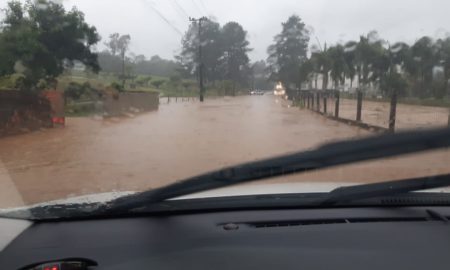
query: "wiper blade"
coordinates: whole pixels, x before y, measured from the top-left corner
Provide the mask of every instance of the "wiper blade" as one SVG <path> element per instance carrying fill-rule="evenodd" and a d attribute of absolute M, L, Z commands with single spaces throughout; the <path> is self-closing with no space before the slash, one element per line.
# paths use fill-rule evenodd
<path fill-rule="evenodd" d="M 212 189 L 258 180 L 274 177 L 306 172 L 335 166 L 376 159 L 385 158 L 424 151 L 442 148 L 450 146 L 450 129 L 444 129 L 404 132 L 327 144 L 315 150 L 291 154 L 243 164 L 226 168 L 187 179 L 168 186 L 136 194 L 131 196 L 120 198 L 110 203 L 108 211 L 118 212 L 132 209 L 150 204 L 185 195 Z"/>
<path fill-rule="evenodd" d="M 381 197 L 429 189 L 446 187 L 450 186 L 450 174 L 445 174 L 441 175 L 431 176 L 424 177 L 378 183 L 368 184 L 337 188 L 331 191 L 321 203 L 321 205 L 332 205 L 340 203 L 350 202 L 363 199 L 367 199 L 377 197 Z"/>

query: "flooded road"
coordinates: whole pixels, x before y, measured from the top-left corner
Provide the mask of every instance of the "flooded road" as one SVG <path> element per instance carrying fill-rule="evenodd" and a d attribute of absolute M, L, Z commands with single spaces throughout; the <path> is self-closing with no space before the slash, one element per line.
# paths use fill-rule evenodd
<path fill-rule="evenodd" d="M 403 104 L 397 104 L 396 119 L 396 130 L 404 130 L 421 128 L 440 127 L 445 127 L 448 125 L 449 113 L 449 108 L 426 106 L 422 106 Z M 389 127 L 390 102 L 373 101 L 363 100 L 362 107 L 362 121 L 369 124 L 387 128 Z M 357 101 L 352 99 L 341 99 L 340 108 L 340 116 L 343 118 L 355 120 L 356 119 Z"/>
<path fill-rule="evenodd" d="M 209 99 L 204 103 L 194 102 L 162 103 L 158 111 L 132 117 L 103 120 L 92 118 L 68 118 L 66 128 L 45 130 L 28 134 L 0 139 L 0 207 L 14 206 L 100 192 L 142 190 L 163 186 L 184 178 L 225 166 L 286 153 L 314 148 L 326 142 L 348 138 L 369 135 L 367 131 L 330 120 L 310 111 L 292 107 L 284 100 L 270 95 Z M 316 172 L 270 180 L 270 183 L 309 181 L 332 182 L 367 182 L 430 174 L 449 170 L 450 156 L 448 150 L 406 158 L 364 163 Z"/>

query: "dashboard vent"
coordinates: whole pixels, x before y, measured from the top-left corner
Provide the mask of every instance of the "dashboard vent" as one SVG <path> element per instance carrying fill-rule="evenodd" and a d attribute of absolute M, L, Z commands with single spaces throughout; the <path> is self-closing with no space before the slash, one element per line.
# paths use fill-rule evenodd
<path fill-rule="evenodd" d="M 255 228 L 262 228 L 281 227 L 304 226 L 314 225 L 335 224 L 365 223 L 384 222 L 416 222 L 427 221 L 427 218 L 413 217 L 415 218 L 405 218 L 402 217 L 398 218 L 360 218 L 338 219 L 327 219 L 307 220 L 285 221 L 278 221 L 260 222 L 256 222 L 240 223 Z"/>
<path fill-rule="evenodd" d="M 387 205 L 449 205 L 450 203 L 450 199 L 446 198 L 442 198 L 436 197 L 437 198 L 429 197 L 422 198 L 418 197 L 395 197 L 391 198 L 382 199 L 380 204 Z"/>

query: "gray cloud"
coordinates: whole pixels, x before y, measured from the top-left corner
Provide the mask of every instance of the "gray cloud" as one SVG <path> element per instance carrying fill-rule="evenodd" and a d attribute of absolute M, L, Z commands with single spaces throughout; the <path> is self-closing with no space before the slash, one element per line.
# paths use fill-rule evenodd
<path fill-rule="evenodd" d="M 429 35 L 433 37 L 441 37 L 447 35 L 450 30 L 450 17 L 448 13 L 450 2 L 446 0 L 431 0 L 425 1 L 403 0 L 252 0 L 110 0 L 65 0 L 63 5 L 70 7 L 75 5 L 86 14 L 86 20 L 97 27 L 100 34 L 105 38 L 111 33 L 115 32 L 131 34 L 132 40 L 131 49 L 136 54 L 144 54 L 148 56 L 158 54 L 163 57 L 171 58 L 179 51 L 181 36 L 178 31 L 185 32 L 189 24 L 187 16 L 197 17 L 205 15 L 214 17 L 223 24 L 229 21 L 236 21 L 242 24 L 248 32 L 252 48 L 251 59 L 256 60 L 266 58 L 266 48 L 271 43 L 273 38 L 281 29 L 281 22 L 294 13 L 300 16 L 308 26 L 312 27 L 318 39 L 323 43 L 333 44 L 351 39 L 357 39 L 359 35 L 376 29 L 381 37 L 393 41 L 401 41 L 412 42 L 421 35 Z M 1 5 L 6 5 L 6 0 L 0 0 Z M 311 44 L 316 43 L 316 38 L 311 38 Z M 99 49 L 104 47 L 100 44 Z"/>

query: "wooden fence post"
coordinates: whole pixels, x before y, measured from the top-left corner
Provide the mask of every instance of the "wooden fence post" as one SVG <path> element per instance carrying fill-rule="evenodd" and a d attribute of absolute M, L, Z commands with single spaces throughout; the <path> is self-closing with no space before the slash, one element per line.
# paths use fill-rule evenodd
<path fill-rule="evenodd" d="M 390 106 L 389 125 L 389 130 L 390 132 L 394 132 L 395 131 L 396 117 L 397 96 L 396 90 L 395 92 L 394 90 L 391 96 Z"/>
<path fill-rule="evenodd" d="M 339 113 L 340 97 L 340 93 L 338 89 L 335 94 L 336 99 L 335 104 L 335 117 L 337 118 L 339 117 Z"/>
<path fill-rule="evenodd" d="M 170 96 L 168 94 L 167 99 L 167 103 L 171 102 L 170 101 Z"/>
<path fill-rule="evenodd" d="M 320 96 L 319 92 L 317 92 L 316 101 L 317 105 L 316 103 L 317 111 L 320 112 Z"/>
<path fill-rule="evenodd" d="M 312 104 L 311 106 L 312 102 L 312 94 L 310 91 L 308 94 L 308 108 L 311 109 L 312 108 Z"/>
<path fill-rule="evenodd" d="M 315 94 L 313 93 L 311 93 L 311 103 L 312 101 L 311 105 L 311 109 L 314 110 L 315 104 Z"/>
<path fill-rule="evenodd" d="M 357 110 L 356 121 L 361 121 L 362 102 L 362 100 L 363 94 L 361 90 L 358 90 L 357 93 Z"/>
<path fill-rule="evenodd" d="M 450 127 L 450 109 L 449 107 L 448 118 L 448 127 Z"/>
<path fill-rule="evenodd" d="M 326 94 L 324 94 L 323 101 L 324 114 L 327 114 L 327 99 Z"/>

